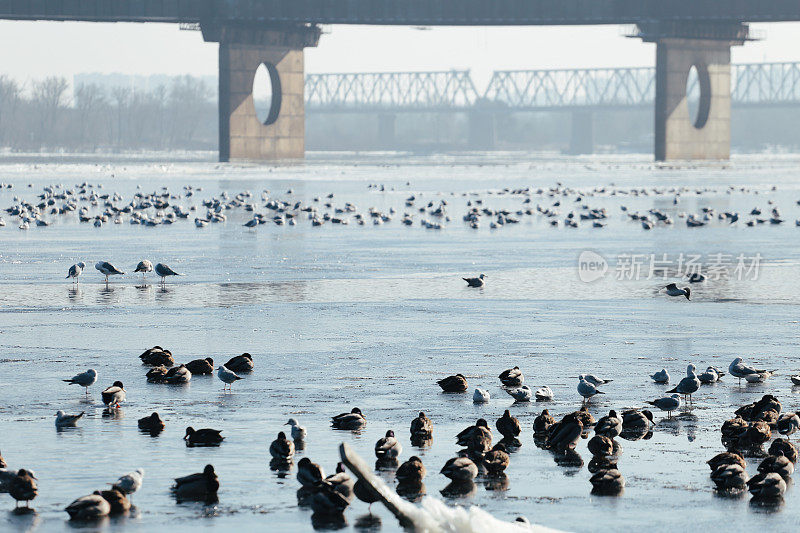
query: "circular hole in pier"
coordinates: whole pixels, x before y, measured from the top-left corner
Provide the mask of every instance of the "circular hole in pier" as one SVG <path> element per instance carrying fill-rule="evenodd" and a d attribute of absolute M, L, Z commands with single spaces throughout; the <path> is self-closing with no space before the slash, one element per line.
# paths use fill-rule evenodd
<path fill-rule="evenodd" d="M 254 76 L 252 94 L 256 115 L 258 119 L 262 124 L 267 125 L 274 123 L 277 119 L 279 114 L 281 103 L 281 94 L 280 79 L 277 71 L 273 64 L 263 63 L 257 69 Z"/>

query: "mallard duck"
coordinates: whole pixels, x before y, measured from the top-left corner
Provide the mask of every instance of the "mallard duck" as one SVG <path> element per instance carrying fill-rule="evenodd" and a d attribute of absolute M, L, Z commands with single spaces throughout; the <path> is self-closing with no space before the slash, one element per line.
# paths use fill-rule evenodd
<path fill-rule="evenodd" d="M 714 470 L 711 475 L 711 479 L 716 485 L 718 490 L 725 491 L 729 491 L 742 490 L 746 488 L 749 477 L 743 466 L 735 463 L 733 464 L 722 464 Z"/>
<path fill-rule="evenodd" d="M 485 419 L 479 419 L 474 426 L 470 426 L 459 433 L 456 437 L 457 445 L 466 446 L 470 451 L 478 453 L 484 453 L 491 448 L 492 434 Z"/>
<path fill-rule="evenodd" d="M 522 385 L 524 381 L 524 377 L 518 366 L 516 366 L 511 369 L 504 370 L 499 376 L 502 385 L 509 387 L 518 387 Z"/>
<path fill-rule="evenodd" d="M 191 361 L 184 366 L 190 371 L 192 375 L 208 375 L 213 374 L 214 368 L 214 363 L 213 358 L 209 357 L 203 359 L 196 359 Z"/>
<path fill-rule="evenodd" d="M 123 514 L 129 511 L 131 507 L 131 503 L 124 493 L 112 488 L 111 490 L 97 491 L 93 494 L 99 495 L 109 503 L 110 507 L 110 514 L 113 515 Z"/>
<path fill-rule="evenodd" d="M 345 430 L 359 430 L 366 426 L 366 421 L 365 417 L 359 408 L 355 407 L 351 411 L 350 413 L 343 413 L 332 417 L 332 420 L 331 424 L 334 429 Z"/>
<path fill-rule="evenodd" d="M 560 421 L 552 425 L 548 432 L 546 447 L 560 451 L 574 448 L 580 438 L 584 426 L 579 418 L 574 412 L 567 415 Z"/>
<path fill-rule="evenodd" d="M 375 445 L 375 455 L 380 460 L 387 460 L 396 459 L 402 451 L 402 446 L 399 441 L 395 437 L 393 430 L 388 430 L 383 438 L 378 440 Z"/>
<path fill-rule="evenodd" d="M 768 450 L 768 455 L 783 455 L 794 464 L 796 464 L 798 460 L 798 451 L 794 444 L 786 439 L 778 438 L 773 441 Z"/>
<path fill-rule="evenodd" d="M 800 427 L 800 416 L 795 412 L 789 412 L 780 416 L 776 424 L 777 431 L 782 435 L 787 436 L 787 437 L 795 433 Z"/>
<path fill-rule="evenodd" d="M 9 485 L 9 493 L 12 498 L 15 499 L 18 507 L 20 501 L 24 501 L 27 508 L 30 501 L 36 498 L 38 490 L 35 478 L 28 470 L 20 469 L 11 481 Z"/>
<path fill-rule="evenodd" d="M 623 427 L 622 421 L 617 415 L 616 410 L 610 410 L 608 415 L 600 418 L 597 422 L 594 429 L 596 434 L 606 436 L 612 439 L 620 435 Z"/>
<path fill-rule="evenodd" d="M 506 440 L 512 440 L 521 434 L 521 427 L 518 419 L 510 415 L 510 410 L 505 410 L 503 416 L 496 421 L 496 428 Z"/>
<path fill-rule="evenodd" d="M 712 472 L 716 470 L 722 466 L 726 466 L 735 464 L 741 466 L 743 469 L 746 468 L 746 463 L 743 457 L 737 453 L 729 452 L 725 451 L 718 454 L 708 461 L 707 462 Z"/>
<path fill-rule="evenodd" d="M 503 442 L 499 442 L 489 451 L 485 454 L 483 460 L 485 468 L 490 476 L 495 476 L 503 472 L 508 466 L 510 462 L 510 457 Z"/>
<path fill-rule="evenodd" d="M 478 468 L 472 460 L 466 457 L 456 457 L 448 460 L 440 472 L 442 474 L 454 481 L 461 482 L 473 480 L 478 474 Z"/>
<path fill-rule="evenodd" d="M 155 412 L 150 415 L 142 418 L 138 420 L 138 426 L 140 430 L 147 431 L 153 433 L 162 431 L 164 429 L 165 425 L 163 421 L 157 412 Z"/>
<path fill-rule="evenodd" d="M 579 410 L 573 413 L 580 420 L 584 427 L 584 428 L 588 428 L 595 425 L 596 421 L 592 414 L 589 411 L 587 405 L 583 405 Z"/>
<path fill-rule="evenodd" d="M 785 479 L 788 479 L 794 472 L 794 464 L 787 458 L 782 455 L 769 455 L 758 465 L 758 473 L 768 473 L 773 472 L 778 474 Z"/>
<path fill-rule="evenodd" d="M 158 366 L 150 369 L 146 374 L 146 378 L 149 383 L 163 383 L 169 369 L 165 366 Z"/>
<path fill-rule="evenodd" d="M 597 434 L 590 439 L 587 445 L 588 449 L 593 456 L 609 456 L 613 455 L 613 450 L 614 448 L 612 439 L 604 435 Z"/>
<path fill-rule="evenodd" d="M 324 471 L 321 466 L 313 462 L 307 457 L 303 457 L 297 464 L 298 469 L 297 476 L 297 480 L 305 487 L 311 487 L 320 482 L 325 478 Z"/>
<path fill-rule="evenodd" d="M 426 469 L 421 459 L 417 456 L 411 456 L 407 461 L 400 465 L 397 470 L 395 476 L 399 483 L 404 484 L 420 484 L 426 475 Z"/>
<path fill-rule="evenodd" d="M 120 403 L 125 401 L 126 393 L 123 383 L 120 381 L 115 381 L 112 386 L 109 387 L 102 391 L 101 395 L 103 403 L 108 406 L 118 408 Z"/>
<path fill-rule="evenodd" d="M 197 501 L 215 501 L 220 484 L 213 465 L 206 465 L 202 473 L 196 473 L 183 477 L 175 479 L 175 485 L 171 489 L 178 501 L 188 500 Z"/>
<path fill-rule="evenodd" d="M 546 408 L 544 409 L 540 415 L 535 418 L 533 423 L 534 437 L 541 438 L 546 437 L 548 431 L 551 426 L 555 424 L 555 420 Z"/>
<path fill-rule="evenodd" d="M 764 421 L 768 423 L 776 423 L 782 410 L 782 406 L 779 400 L 774 396 L 770 394 L 766 394 L 758 401 L 741 407 L 735 411 L 736 415 L 741 417 L 748 421 Z"/>
<path fill-rule="evenodd" d="M 443 391 L 449 393 L 458 393 L 465 392 L 468 387 L 466 378 L 461 374 L 456 374 L 438 381 L 437 382 Z"/>
<path fill-rule="evenodd" d="M 749 490 L 755 500 L 771 500 L 779 498 L 783 495 L 786 489 L 786 484 L 783 478 L 777 473 L 771 472 L 769 473 L 759 473 L 748 480 L 747 483 Z"/>
<path fill-rule="evenodd" d="M 375 491 L 371 485 L 359 479 L 355 483 L 353 489 L 354 494 L 361 502 L 368 503 L 370 514 L 371 512 L 371 505 L 376 502 L 380 501 L 380 495 Z"/>
<path fill-rule="evenodd" d="M 174 364 L 174 360 L 170 351 L 164 349 L 159 346 L 155 346 L 147 350 L 139 356 L 144 365 L 153 366 L 161 366 L 172 367 Z"/>
<path fill-rule="evenodd" d="M 620 493 L 625 487 L 625 480 L 621 473 L 616 469 L 609 469 L 605 470 L 600 470 L 591 476 L 590 481 L 593 487 L 592 494 L 609 495 L 615 495 Z"/>
<path fill-rule="evenodd" d="M 430 438 L 432 435 L 432 421 L 428 418 L 424 412 L 419 412 L 418 417 L 412 420 L 410 427 L 411 437 L 414 438 Z"/>
<path fill-rule="evenodd" d="M 253 357 L 248 353 L 243 353 L 243 354 L 230 359 L 224 366 L 233 372 L 240 373 L 245 373 L 253 371 L 254 365 Z"/>
<path fill-rule="evenodd" d="M 646 409 L 642 410 L 634 409 L 630 409 L 622 412 L 621 417 L 623 431 L 644 429 L 649 428 L 653 421 L 653 416 L 652 412 Z"/>
<path fill-rule="evenodd" d="M 485 281 L 483 280 L 487 277 L 485 274 L 481 274 L 475 278 L 461 278 L 466 282 L 468 287 L 472 287 L 479 288 L 485 286 Z"/>
<path fill-rule="evenodd" d="M 279 432 L 276 439 L 271 444 L 269 448 L 270 455 L 276 460 L 286 462 L 291 461 L 295 452 L 295 446 L 293 441 L 287 438 L 284 432 Z"/>
<path fill-rule="evenodd" d="M 92 494 L 81 497 L 75 500 L 64 509 L 69 515 L 71 520 L 77 520 L 86 521 L 95 520 L 109 515 L 111 511 L 111 507 L 109 503 L 103 496 L 96 492 Z"/>
<path fill-rule="evenodd" d="M 191 426 L 186 428 L 186 432 L 184 438 L 186 442 L 187 446 L 217 446 L 225 439 L 221 435 L 221 430 L 218 430 L 207 428 L 196 430 Z"/>
<path fill-rule="evenodd" d="M 192 374 L 185 365 L 179 365 L 181 366 L 174 367 L 168 370 L 163 379 L 165 383 L 176 384 L 184 384 L 189 382 L 192 378 Z"/>

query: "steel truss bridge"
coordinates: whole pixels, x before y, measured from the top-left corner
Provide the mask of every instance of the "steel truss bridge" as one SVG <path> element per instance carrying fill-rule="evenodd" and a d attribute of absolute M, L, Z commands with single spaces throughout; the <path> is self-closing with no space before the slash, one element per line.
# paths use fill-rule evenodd
<path fill-rule="evenodd" d="M 482 106 L 491 106 L 512 111 L 552 111 L 622 109 L 653 107 L 655 95 L 655 67 L 621 68 L 495 71 L 483 93 L 478 90 L 468 71 L 458 70 L 430 72 L 319 74 L 306 75 L 305 89 L 307 110 L 317 113 L 463 112 Z M 735 107 L 800 106 L 800 62 L 756 63 L 732 65 L 731 104 Z M 686 93 L 691 94 L 693 87 L 689 86 Z"/>

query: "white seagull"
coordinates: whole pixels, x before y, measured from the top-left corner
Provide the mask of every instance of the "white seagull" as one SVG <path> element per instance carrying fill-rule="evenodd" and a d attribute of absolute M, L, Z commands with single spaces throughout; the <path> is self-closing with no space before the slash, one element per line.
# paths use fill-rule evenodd
<path fill-rule="evenodd" d="M 232 386 L 232 382 L 243 379 L 233 372 L 224 367 L 225 366 L 219 365 L 217 373 L 218 377 L 224 384 L 224 391 L 228 386 Z"/>
<path fill-rule="evenodd" d="M 78 284 L 78 279 L 82 272 L 85 267 L 85 262 L 79 262 L 79 263 L 72 265 L 69 269 L 67 274 L 66 279 L 73 278 L 74 283 Z"/>
<path fill-rule="evenodd" d="M 584 398 L 584 402 L 592 397 L 597 394 L 605 394 L 598 390 L 594 384 L 589 382 L 585 379 L 585 375 L 581 374 L 579 377 L 579 383 L 577 387 L 577 390 L 582 397 Z"/>
<path fill-rule="evenodd" d="M 656 383 L 668 383 L 670 378 L 669 374 L 665 368 L 662 368 L 662 370 L 651 375 L 651 379 Z"/>
<path fill-rule="evenodd" d="M 592 374 L 585 374 L 584 377 L 586 381 L 596 386 L 600 386 L 611 382 L 614 380 L 600 378 Z"/>
<path fill-rule="evenodd" d="M 696 372 L 696 368 L 694 364 L 689 364 L 687 368 L 687 377 L 683 378 L 674 389 L 667 391 L 667 393 L 678 393 L 684 395 L 685 398 L 688 397 L 689 402 L 692 403 L 692 394 L 698 390 L 700 386 L 700 381 L 697 377 Z"/>
<path fill-rule="evenodd" d="M 685 296 L 687 300 L 690 300 L 691 289 L 688 287 L 681 289 L 678 288 L 675 283 L 671 283 L 665 287 L 666 293 L 670 296 Z"/>
<path fill-rule="evenodd" d="M 740 385 L 742 377 L 746 379 L 748 375 L 765 373 L 770 371 L 761 369 L 757 369 L 751 366 L 744 364 L 742 357 L 738 357 L 733 360 L 729 366 L 729 373 L 738 379 Z"/>
<path fill-rule="evenodd" d="M 524 385 L 520 387 L 512 389 L 506 389 L 507 393 L 514 398 L 515 402 L 529 402 L 533 396 L 533 392 L 528 385 Z"/>
<path fill-rule="evenodd" d="M 305 439 L 307 433 L 305 428 L 299 425 L 298 421 L 294 418 L 290 418 L 285 425 L 291 425 L 291 435 L 293 440 L 297 441 L 301 441 Z"/>
<path fill-rule="evenodd" d="M 676 393 L 670 396 L 666 396 L 652 401 L 645 402 L 658 408 L 668 413 L 668 417 L 672 417 L 672 412 L 676 410 L 680 407 L 681 400 L 680 395 Z"/>
<path fill-rule="evenodd" d="M 544 386 L 539 388 L 535 392 L 535 397 L 537 401 L 552 401 L 554 398 L 554 394 L 552 390 L 548 386 Z"/>
<path fill-rule="evenodd" d="M 122 476 L 114 483 L 112 484 L 112 488 L 121 492 L 129 497 L 141 488 L 143 481 L 144 471 L 143 467 Z"/>
<path fill-rule="evenodd" d="M 490 400 L 490 396 L 489 392 L 483 389 L 476 387 L 473 396 L 473 403 L 488 403 Z"/>
<path fill-rule="evenodd" d="M 153 271 L 153 266 L 150 260 L 141 260 L 134 271 L 136 273 L 142 273 L 142 280 L 144 280 L 146 273 Z"/>
<path fill-rule="evenodd" d="M 159 262 L 155 267 L 155 271 L 157 275 L 161 277 L 162 284 L 165 283 L 166 277 L 171 276 L 179 276 L 182 274 L 179 274 L 174 271 L 168 266 Z"/>
<path fill-rule="evenodd" d="M 70 384 L 77 384 L 81 386 L 85 387 L 86 394 L 88 394 L 88 387 L 94 384 L 97 380 L 98 373 L 95 369 L 89 369 L 85 372 L 81 373 L 74 376 L 70 379 L 61 380 Z"/>
<path fill-rule="evenodd" d="M 70 415 L 66 414 L 63 410 L 59 410 L 56 414 L 55 423 L 56 427 L 73 427 L 77 425 L 77 421 L 86 413 L 82 412 L 76 415 Z"/>
<path fill-rule="evenodd" d="M 95 268 L 103 274 L 105 275 L 106 284 L 108 284 L 108 279 L 110 275 L 124 275 L 125 273 L 117 269 L 112 265 L 107 262 L 101 261 L 95 264 Z"/>

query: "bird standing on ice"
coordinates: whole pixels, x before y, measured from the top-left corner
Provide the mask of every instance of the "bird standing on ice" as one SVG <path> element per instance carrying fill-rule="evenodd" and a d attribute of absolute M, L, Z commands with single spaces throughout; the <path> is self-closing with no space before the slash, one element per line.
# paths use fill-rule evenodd
<path fill-rule="evenodd" d="M 161 283 L 164 284 L 166 277 L 171 276 L 180 276 L 181 274 L 175 272 L 168 266 L 159 262 L 155 267 L 155 271 L 157 275 L 161 277 Z"/>
<path fill-rule="evenodd" d="M 153 271 L 153 267 L 152 263 L 148 260 L 141 260 L 134 271 L 136 273 L 142 273 L 142 279 L 144 282 L 145 274 Z"/>
<path fill-rule="evenodd" d="M 74 283 L 78 284 L 79 280 L 78 279 L 82 272 L 85 267 L 85 262 L 80 262 L 73 265 L 69 268 L 68 273 L 66 279 L 73 278 Z"/>
<path fill-rule="evenodd" d="M 96 263 L 95 267 L 101 274 L 105 275 L 105 281 L 108 285 L 108 279 L 110 275 L 123 275 L 126 273 L 119 270 L 111 264 L 107 262 L 101 261 Z"/>
<path fill-rule="evenodd" d="M 243 379 L 233 372 L 221 365 L 218 368 L 217 374 L 219 379 L 224 383 L 224 391 L 227 387 L 232 386 L 232 382 Z"/>

